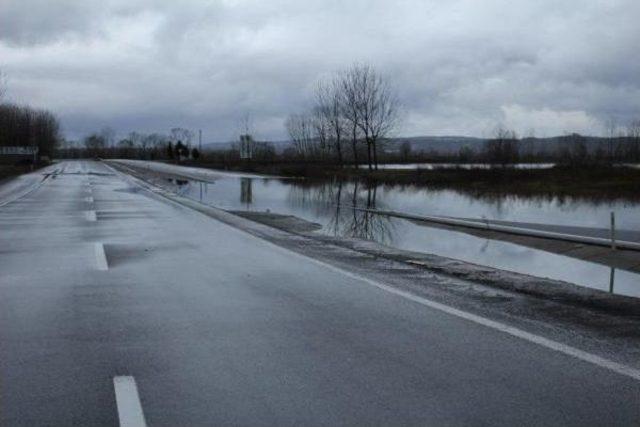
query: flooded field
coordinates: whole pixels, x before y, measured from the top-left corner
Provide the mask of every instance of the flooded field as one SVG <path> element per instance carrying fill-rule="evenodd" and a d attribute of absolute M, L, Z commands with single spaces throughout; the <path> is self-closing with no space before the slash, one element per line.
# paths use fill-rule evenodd
<path fill-rule="evenodd" d="M 419 169 L 430 170 L 441 168 L 449 169 L 453 168 L 470 169 L 491 169 L 494 165 L 486 163 L 388 163 L 386 164 L 379 164 L 377 168 L 382 169 L 409 170 Z M 548 169 L 554 167 L 556 163 L 518 163 L 511 166 L 517 169 Z M 359 165 L 359 168 L 363 169 L 367 168 L 367 165 Z"/>
<path fill-rule="evenodd" d="M 356 183 L 334 182 L 310 184 L 300 180 L 230 177 L 225 177 L 208 183 L 192 180 L 163 179 L 160 183 L 188 197 L 225 209 L 263 211 L 293 215 L 322 225 L 321 232 L 333 235 L 369 239 L 390 246 L 408 250 L 430 253 L 522 273 L 562 280 L 581 285 L 622 294 L 640 297 L 640 276 L 624 270 L 613 270 L 609 267 L 521 246 L 516 244 L 477 237 L 461 232 L 432 227 L 400 219 L 352 210 L 349 206 L 387 209 L 423 215 L 434 215 L 600 228 L 608 228 L 611 210 L 616 212 L 618 227 L 622 230 L 640 231 L 640 204 L 628 202 L 605 202 L 552 198 L 503 197 L 487 199 L 475 198 L 449 190 L 431 190 L 422 188 L 387 186 L 365 187 Z"/>

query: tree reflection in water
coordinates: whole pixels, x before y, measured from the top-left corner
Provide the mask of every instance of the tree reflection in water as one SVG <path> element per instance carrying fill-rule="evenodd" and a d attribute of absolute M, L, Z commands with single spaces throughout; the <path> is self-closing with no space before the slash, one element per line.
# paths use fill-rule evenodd
<path fill-rule="evenodd" d="M 253 200 L 253 194 L 252 190 L 253 184 L 253 178 L 248 178 L 244 177 L 240 179 L 241 188 L 240 197 L 240 202 L 247 207 L 252 204 Z"/>
<path fill-rule="evenodd" d="M 345 182 L 340 179 L 328 182 L 314 184 L 306 183 L 292 185 L 287 198 L 289 205 L 297 210 L 311 210 L 314 216 L 329 218 L 325 230 L 336 236 L 366 239 L 389 245 L 394 243 L 396 232 L 393 221 L 390 217 L 354 209 L 353 207 L 375 209 L 379 207 L 376 199 L 379 185 L 373 184 L 363 184 L 356 182 Z"/>

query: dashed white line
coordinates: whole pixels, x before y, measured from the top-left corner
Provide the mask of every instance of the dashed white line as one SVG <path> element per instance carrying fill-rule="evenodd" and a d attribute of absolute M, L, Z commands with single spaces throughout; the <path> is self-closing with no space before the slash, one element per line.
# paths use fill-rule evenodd
<path fill-rule="evenodd" d="M 97 219 L 96 212 L 93 210 L 87 210 L 89 211 L 84 211 L 85 215 L 85 219 L 88 221 L 93 222 L 97 221 Z"/>
<path fill-rule="evenodd" d="M 130 376 L 115 376 L 113 380 L 120 426 L 123 427 L 145 427 L 146 423 L 139 397 L 137 386 L 134 377 Z"/>
<path fill-rule="evenodd" d="M 94 245 L 94 250 L 97 270 L 106 271 L 109 269 L 108 264 L 105 252 L 103 243 L 97 242 Z"/>

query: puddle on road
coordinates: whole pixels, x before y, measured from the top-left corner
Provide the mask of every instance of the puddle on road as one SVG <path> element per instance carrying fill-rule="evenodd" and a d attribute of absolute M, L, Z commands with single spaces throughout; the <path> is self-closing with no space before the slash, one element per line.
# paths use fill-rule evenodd
<path fill-rule="evenodd" d="M 228 177 L 219 179 L 212 183 L 180 179 L 157 178 L 156 183 L 187 197 L 218 207 L 231 210 L 266 211 L 287 215 L 293 215 L 322 225 L 320 232 L 337 236 L 363 238 L 401 249 L 434 254 L 521 273 L 560 280 L 615 293 L 640 297 L 640 275 L 622 270 L 613 270 L 609 267 L 510 243 L 473 236 L 462 232 L 420 225 L 401 219 L 352 210 L 344 206 L 351 205 L 416 213 L 427 215 L 442 215 L 576 226 L 607 228 L 610 211 L 615 211 L 621 228 L 640 231 L 640 204 L 627 202 L 578 201 L 566 198 L 495 197 L 490 199 L 480 199 L 449 190 L 435 190 L 388 186 L 366 187 L 360 184 L 333 182 L 313 184 L 296 180 Z"/>

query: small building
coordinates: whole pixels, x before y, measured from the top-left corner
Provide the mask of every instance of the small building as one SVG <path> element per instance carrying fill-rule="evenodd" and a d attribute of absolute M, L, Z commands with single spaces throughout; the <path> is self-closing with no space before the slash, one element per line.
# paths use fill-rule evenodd
<path fill-rule="evenodd" d="M 38 146 L 0 146 L 0 164 L 36 163 L 38 151 Z"/>

